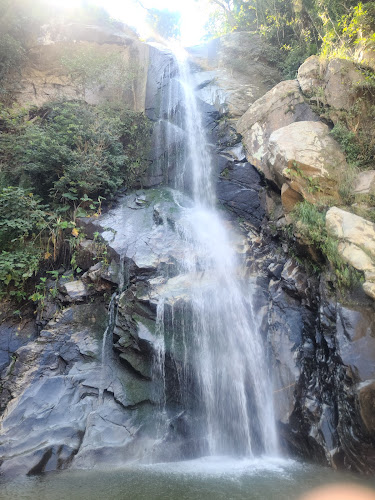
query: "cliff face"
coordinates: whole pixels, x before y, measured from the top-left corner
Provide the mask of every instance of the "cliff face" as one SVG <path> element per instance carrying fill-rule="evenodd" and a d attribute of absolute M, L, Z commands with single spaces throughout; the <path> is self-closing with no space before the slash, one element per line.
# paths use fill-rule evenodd
<path fill-rule="evenodd" d="M 18 105 L 25 106 L 34 105 L 40 107 L 47 102 L 59 99 L 76 100 L 83 100 L 90 104 L 99 104 L 99 102 L 120 100 L 127 103 L 130 109 L 141 112 L 145 110 L 146 89 L 149 55 L 149 47 L 138 40 L 137 36 L 130 30 L 115 31 L 103 26 L 76 24 L 56 24 L 45 26 L 39 37 L 29 42 L 27 62 L 9 80 L 11 84 L 9 90 Z"/>
<path fill-rule="evenodd" d="M 183 401 L 177 398 L 181 360 L 166 353 L 168 403 L 174 411 L 165 443 L 155 448 L 150 439 L 155 426 L 154 415 L 159 404 L 151 386 L 157 317 L 156 296 L 165 272 L 175 289 L 176 304 L 183 294 L 185 284 L 174 281 L 175 257 L 180 252 L 176 230 L 181 208 L 160 184 L 171 184 L 176 164 L 164 161 L 180 151 L 184 131 L 178 127 L 181 104 L 176 86 L 176 67 L 170 52 L 141 44 L 131 33 L 113 33 L 94 26 L 72 26 L 54 30 L 31 50 L 30 64 L 23 68 L 15 96 L 18 103 L 40 105 L 54 98 L 83 99 L 92 104 L 119 98 L 118 88 L 113 88 L 107 65 L 86 87 L 68 67 L 60 64 L 69 50 L 95 51 L 102 59 L 124 60 L 131 74 L 131 86 L 120 91 L 131 109 L 145 111 L 154 123 L 153 161 L 143 185 L 156 188 L 125 196 L 114 210 L 100 219 L 82 219 L 87 238 L 82 242 L 79 264 L 86 274 L 74 281 L 61 277 L 55 285 L 58 291 L 57 300 L 46 304 L 37 321 L 19 325 L 13 321 L 1 325 L 0 348 L 2 435 L 0 452 L 4 474 L 35 473 L 69 467 L 91 467 L 98 463 L 120 463 L 129 457 L 143 458 L 145 450 L 158 460 L 198 456 L 200 451 L 194 429 L 194 390 L 189 395 L 192 412 L 183 412 Z M 344 304 L 337 299 L 329 275 L 313 276 L 290 255 L 295 251 L 275 231 L 285 226 L 297 201 L 340 203 L 337 172 L 348 167 L 342 151 L 330 133 L 331 124 L 323 123 L 316 108 L 307 103 L 309 79 L 316 78 L 316 64 L 311 71 L 300 70 L 299 79 L 283 82 L 267 60 L 259 39 L 246 33 L 237 33 L 193 50 L 196 90 L 214 157 L 218 198 L 228 210 L 228 224 L 242 231 L 237 251 L 244 256 L 256 299 L 255 308 L 269 355 L 274 382 L 273 399 L 284 452 L 333 466 L 368 473 L 375 472 L 374 380 L 375 338 L 374 305 L 370 289 L 373 277 L 373 223 L 335 207 L 327 217 L 327 229 L 340 240 L 339 252 L 354 266 L 367 272 L 365 285 L 354 290 Z M 95 263 L 94 233 L 108 229 L 128 228 L 124 238 L 106 233 L 110 243 L 108 269 Z M 113 292 L 126 276 L 127 290 L 119 295 L 116 320 L 109 322 L 112 337 L 108 335 L 104 294 Z M 330 108 L 338 90 L 332 90 L 332 82 L 325 87 Z M 303 241 L 297 242 L 304 253 L 313 252 Z M 174 304 L 165 305 L 171 314 L 178 311 Z M 110 356 L 111 374 L 104 368 Z M 361 267 L 367 258 L 368 268 Z"/>

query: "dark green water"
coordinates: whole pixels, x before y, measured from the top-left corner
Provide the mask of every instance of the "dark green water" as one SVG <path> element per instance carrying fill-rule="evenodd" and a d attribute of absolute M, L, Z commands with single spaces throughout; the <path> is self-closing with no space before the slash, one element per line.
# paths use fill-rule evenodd
<path fill-rule="evenodd" d="M 328 469 L 299 463 L 289 460 L 273 459 L 250 461 L 235 461 L 223 458 L 205 458 L 197 460 L 175 463 L 131 466 L 114 470 L 69 471 L 47 474 L 37 477 L 19 478 L 10 482 L 0 481 L 0 499 L 81 500 L 199 500 L 298 500 L 300 494 L 318 485 L 336 482 L 358 482 L 375 488 L 375 479 L 369 480 L 361 479 L 354 475 L 338 473 Z"/>

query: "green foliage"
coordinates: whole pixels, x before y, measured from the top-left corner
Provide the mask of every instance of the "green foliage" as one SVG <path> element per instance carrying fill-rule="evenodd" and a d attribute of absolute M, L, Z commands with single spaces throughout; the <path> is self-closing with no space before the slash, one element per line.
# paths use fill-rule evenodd
<path fill-rule="evenodd" d="M 285 169 L 285 174 L 292 179 L 297 177 L 304 181 L 308 192 L 313 194 L 322 191 L 319 178 L 307 175 L 301 169 L 296 161 L 292 161 L 294 162 L 289 167 Z"/>
<path fill-rule="evenodd" d="M 362 3 L 352 2 L 351 5 L 352 8 L 345 11 L 341 8 L 331 16 L 329 12 L 324 11 L 321 17 L 325 29 L 321 51 L 322 55 L 328 57 L 336 57 L 357 60 L 361 52 L 365 49 L 373 49 L 375 46 L 375 37 L 374 33 L 375 27 L 374 17 L 375 13 L 375 2 Z"/>
<path fill-rule="evenodd" d="M 341 123 L 337 123 L 331 132 L 332 135 L 342 148 L 346 155 L 347 161 L 350 163 L 356 164 L 358 162 L 361 155 L 361 149 L 359 144 L 355 133 L 348 130 L 348 129 L 345 125 Z"/>
<path fill-rule="evenodd" d="M 40 200 L 31 193 L 26 191 L 20 187 L 6 187 L 0 193 L 0 244 L 1 248 L 8 248 L 14 242 L 18 240 L 23 241 L 27 240 L 33 233 L 39 233 L 45 229 L 47 224 L 46 221 L 47 214 L 45 206 L 41 204 Z"/>
<path fill-rule="evenodd" d="M 2 33 L 0 36 L 0 82 L 6 79 L 6 78 L 12 70 L 20 67 L 23 63 L 25 59 L 25 49 L 20 41 L 16 39 L 7 33 Z M 3 89 L 1 86 L 0 90 L 3 91 Z"/>
<path fill-rule="evenodd" d="M 100 215 L 102 200 L 111 196 L 122 186 L 131 187 L 139 185 L 148 163 L 151 127 L 145 115 L 127 110 L 122 103 L 135 97 L 135 85 L 138 69 L 126 63 L 120 49 L 101 47 L 99 51 L 83 43 L 71 43 L 71 50 L 62 55 L 62 63 L 83 92 L 99 88 L 109 103 L 94 107 L 82 102 L 51 102 L 38 109 L 34 107 L 29 109 L 11 106 L 12 94 L 17 85 L 17 72 L 27 60 L 29 51 L 42 31 L 42 26 L 52 18 L 57 24 L 61 21 L 88 24 L 114 25 L 120 31 L 124 26 L 111 20 L 103 9 L 87 6 L 71 9 L 60 9 L 45 0 L 0 0 L 0 94 L 0 173 L 0 293 L 21 300 L 29 298 L 42 307 L 47 293 L 52 295 L 57 293 L 57 288 L 49 289 L 45 272 L 57 273 L 55 267 L 68 266 L 76 273 L 81 272 L 76 261 L 77 248 L 84 235 L 76 226 L 75 218 L 90 215 Z M 106 246 L 101 242 L 101 253 L 105 261 Z"/>
<path fill-rule="evenodd" d="M 297 0 L 292 2 L 285 0 L 235 0 L 225 1 L 211 0 L 212 4 L 217 5 L 217 9 L 213 11 L 207 26 L 209 37 L 216 37 L 232 31 L 256 31 L 273 47 L 277 49 L 277 55 L 273 59 L 283 74 L 284 78 L 295 78 L 298 67 L 309 56 L 320 52 L 327 57 L 342 57 L 354 59 L 359 59 L 364 49 L 372 49 L 375 45 L 375 2 L 362 3 L 355 0 L 350 0 L 343 2 L 336 0 Z"/>
<path fill-rule="evenodd" d="M 2 251 L 0 254 L 0 295 L 6 294 L 19 300 L 26 298 L 27 294 L 25 288 L 27 280 L 38 272 L 41 257 L 41 253 L 40 249 L 36 248 L 31 244 L 27 244 L 21 248 L 16 248 L 11 251 Z"/>
<path fill-rule="evenodd" d="M 172 38 L 173 39 L 179 38 L 180 34 L 181 16 L 180 12 L 173 12 L 166 9 L 159 10 L 161 9 L 151 8 L 153 9 L 148 9 L 147 17 L 147 21 L 153 28 L 156 32 L 164 38 L 168 39 Z"/>
<path fill-rule="evenodd" d="M 112 196 L 122 184 L 130 188 L 138 184 L 148 164 L 147 158 L 150 135 L 150 124 L 145 116 L 122 108 L 106 106 L 93 107 L 81 102 L 59 102 L 37 109 L 1 108 L 1 136 L 0 151 L 1 157 L 0 226 L 0 293 L 20 299 L 28 298 L 42 304 L 41 290 L 27 291 L 30 278 L 40 273 L 43 269 L 60 264 L 64 254 L 64 260 L 75 272 L 79 272 L 76 262 L 77 248 L 83 235 L 75 226 L 75 218 L 100 213 L 103 196 Z M 104 243 L 101 248 L 101 255 L 106 261 Z"/>
<path fill-rule="evenodd" d="M 354 181 L 359 172 L 373 167 L 375 152 L 375 146 L 374 141 L 371 135 L 373 131 L 363 127 L 358 129 L 349 130 L 348 126 L 351 122 L 349 117 L 346 120 L 342 119 L 335 125 L 331 133 L 338 142 L 343 150 L 349 167 L 345 170 L 341 169 L 337 172 L 337 178 L 339 185 L 339 192 L 345 204 L 350 205 L 354 202 L 353 188 Z M 358 119 L 355 120 L 358 124 Z"/>
<path fill-rule="evenodd" d="M 305 243 L 312 246 L 323 254 L 327 261 L 336 279 L 338 289 L 354 287 L 363 280 L 363 276 L 343 260 L 338 251 L 338 241 L 330 236 L 327 232 L 325 221 L 326 208 L 314 205 L 305 201 L 296 205 L 292 215 L 294 230 L 302 239 Z"/>
<path fill-rule="evenodd" d="M 28 278 L 37 272 L 42 251 L 40 246 L 41 235 L 48 225 L 49 216 L 41 202 L 29 192 L 19 187 L 9 187 L 3 189 L 0 193 L 0 293 L 8 292 L 11 296 L 18 298 L 25 298 L 24 286 Z"/>
<path fill-rule="evenodd" d="M 86 205 L 93 199 L 101 195 L 112 195 L 123 183 L 129 187 L 137 183 L 147 166 L 147 156 L 150 132 L 148 121 L 144 116 L 125 109 L 112 109 L 108 107 L 92 107 L 80 102 L 59 102 L 41 110 L 34 110 L 22 120 L 18 119 L 7 120 L 0 149 L 3 158 L 2 165 L 3 184 L 19 185 L 31 189 L 47 201 L 52 201 L 58 205 L 68 205 L 77 207 L 84 196 L 88 197 Z"/>
<path fill-rule="evenodd" d="M 301 65 L 309 56 L 317 54 L 318 48 L 316 44 L 308 42 L 301 44 L 295 42 L 290 45 L 284 45 L 282 48 L 282 61 L 277 63 L 285 79 L 295 79 L 297 74 L 298 69 Z"/>
<path fill-rule="evenodd" d="M 109 266 L 108 249 L 107 243 L 105 241 L 101 236 L 99 232 L 95 232 L 94 234 L 95 252 L 96 255 L 95 260 L 102 262 L 103 267 L 106 268 Z M 110 228 L 109 228 L 112 232 L 114 230 Z"/>

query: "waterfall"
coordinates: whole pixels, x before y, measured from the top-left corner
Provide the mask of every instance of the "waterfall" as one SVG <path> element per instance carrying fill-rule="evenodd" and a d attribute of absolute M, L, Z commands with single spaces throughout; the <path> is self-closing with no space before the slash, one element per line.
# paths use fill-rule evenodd
<path fill-rule="evenodd" d="M 175 163 L 175 187 L 181 190 L 182 184 L 192 197 L 192 204 L 176 198 L 183 214 L 176 230 L 184 250 L 177 264 L 178 275 L 168 280 L 177 284 L 180 291 L 177 297 L 168 285 L 160 294 L 158 313 L 158 348 L 155 373 L 162 377 L 162 391 L 165 399 L 166 383 L 165 350 L 169 350 L 174 358 L 179 360 L 176 368 L 181 401 L 188 406 L 194 404 L 185 396 L 194 379 L 193 389 L 195 404 L 201 416 L 198 430 L 206 441 L 205 451 L 210 455 L 225 454 L 239 456 L 252 456 L 256 454 L 275 454 L 277 450 L 277 438 L 274 420 L 272 397 L 272 386 L 267 368 L 265 352 L 256 314 L 252 304 L 252 291 L 248 281 L 241 278 L 242 263 L 235 251 L 232 233 L 216 208 L 215 191 L 211 160 L 199 106 L 195 96 L 193 78 L 187 60 L 179 57 L 175 62 L 178 68 L 173 83 L 169 87 L 164 116 L 165 120 L 173 123 L 184 131 L 183 154 L 172 156 Z M 183 113 L 177 118 L 170 94 L 172 87 L 175 92 L 178 85 Z M 167 141 L 175 138 L 174 133 L 165 136 Z M 173 145 L 167 143 L 164 150 L 171 151 Z"/>

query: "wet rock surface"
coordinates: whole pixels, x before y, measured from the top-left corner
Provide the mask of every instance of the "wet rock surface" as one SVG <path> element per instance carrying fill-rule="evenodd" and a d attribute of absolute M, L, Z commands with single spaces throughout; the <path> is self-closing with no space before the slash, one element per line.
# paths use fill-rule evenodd
<path fill-rule="evenodd" d="M 224 206 L 235 213 L 239 217 L 244 218 L 252 223 L 255 227 L 259 228 L 264 217 L 265 213 L 262 202 L 261 192 L 262 188 L 262 181 L 260 176 L 253 166 L 249 163 L 245 162 L 238 163 L 234 161 L 228 161 L 225 167 L 222 171 L 217 186 L 217 196 Z"/>
<path fill-rule="evenodd" d="M 82 246 L 83 275 L 81 279 L 62 283 L 59 307 L 47 315 L 39 335 L 34 322 L 22 325 L 11 323 L 1 325 L 0 336 L 1 409 L 3 413 L 0 434 L 0 473 L 5 475 L 32 474 L 70 467 L 93 467 L 104 464 L 121 464 L 130 459 L 170 460 L 200 456 L 203 437 L 194 435 L 194 380 L 189 381 L 189 410 L 184 412 L 179 389 L 180 358 L 166 350 L 167 375 L 165 382 L 170 425 L 159 446 L 155 446 L 156 409 L 160 409 L 160 388 L 153 386 L 154 361 L 158 343 L 157 308 L 160 294 L 168 290 L 167 315 L 178 314 L 199 281 L 196 275 L 177 276 L 176 263 L 182 250 L 178 237 L 179 220 L 190 201 L 170 189 L 143 190 L 121 198 L 118 205 L 99 220 L 82 219 L 88 239 Z M 266 83 L 253 88 L 232 81 L 220 87 L 209 67 L 206 72 L 197 71 L 197 87 L 216 166 L 218 199 L 233 213 L 225 215 L 226 223 L 236 226 L 238 216 L 247 232 L 247 240 L 242 234 L 232 241 L 249 265 L 245 272 L 258 278 L 248 284 L 256 289 L 256 307 L 274 381 L 273 395 L 282 448 L 285 452 L 305 459 L 365 473 L 375 473 L 374 373 L 375 345 L 374 302 L 358 291 L 351 302 L 342 304 L 332 297 L 324 278 L 311 277 L 287 252 L 282 243 L 269 237 L 265 215 L 264 180 L 246 159 L 234 121 L 225 116 L 228 111 L 237 117 L 273 85 Z M 156 124 L 164 119 L 157 101 L 163 86 L 170 85 L 175 75 L 170 53 L 150 48 L 154 55 L 149 69 L 147 113 Z M 165 151 L 161 147 L 154 155 L 147 186 L 171 182 L 174 162 L 161 169 Z M 286 104 L 280 112 L 272 108 L 277 128 L 290 105 L 301 110 L 295 115 L 303 119 L 306 110 L 295 81 L 284 94 Z M 96 264 L 92 239 L 97 231 L 109 242 L 109 265 Z M 155 131 L 163 136 L 172 132 L 176 151 L 182 131 L 161 124 Z M 117 289 L 114 320 L 108 333 L 108 297 Z M 263 135 L 268 141 L 274 129 L 271 123 Z M 254 48 L 258 66 L 265 64 Z M 291 196 L 284 187 L 284 205 Z M 275 79 L 266 63 L 265 74 Z M 178 98 L 171 106 L 179 113 Z M 164 74 L 155 84 L 154 76 Z M 173 338 L 173 331 L 168 331 L 169 341 Z"/>
<path fill-rule="evenodd" d="M 262 287 L 266 295 L 267 311 L 267 334 L 274 377 L 274 400 L 282 447 L 285 451 L 301 458 L 327 464 L 335 468 L 344 468 L 363 473 L 372 474 L 375 470 L 375 442 L 371 413 L 374 403 L 373 397 L 375 328 L 373 302 L 363 294 L 355 297 L 345 305 L 338 302 L 329 292 L 323 276 L 319 281 L 316 277 L 310 277 L 300 265 L 272 243 L 251 238 L 250 248 L 254 259 L 252 264 L 268 276 Z"/>
<path fill-rule="evenodd" d="M 158 445 L 156 439 L 160 404 L 160 379 L 154 373 L 154 361 L 158 351 L 157 308 L 161 295 L 167 291 L 166 315 L 178 314 L 179 308 L 186 307 L 198 276 L 176 275 L 176 260 L 180 259 L 183 249 L 178 233 L 180 220 L 191 204 L 189 199 L 170 189 L 163 188 L 130 194 L 122 198 L 114 209 L 92 223 L 109 242 L 113 259 L 106 268 L 98 264 L 89 269 L 80 280 L 72 280 L 69 276 L 61 280 L 62 308 L 38 335 L 31 325 L 24 325 L 21 338 L 16 340 L 12 327 L 3 326 L 2 379 L 1 393 L 3 413 L 0 436 L 0 473 L 5 475 L 34 474 L 70 467 L 85 468 L 145 459 L 175 460 L 184 457 L 194 457 L 200 454 L 202 438 L 194 432 L 193 402 L 185 412 L 179 387 L 178 368 L 181 364 L 182 350 L 174 348 L 174 356 L 169 351 L 168 342 L 175 342 L 173 329 L 166 331 L 167 338 L 165 391 L 167 398 L 165 403 L 171 424 Z M 119 286 L 117 298 L 107 308 L 101 292 L 110 292 L 117 282 Z M 244 239 L 232 242 L 243 252 Z M 113 284 L 109 290 L 100 290 L 103 281 Z M 96 293 L 88 293 L 90 283 L 94 285 Z M 194 381 L 190 381 L 193 401 Z"/>
<path fill-rule="evenodd" d="M 2 388 L 10 394 L 10 401 L 3 415 L 1 426 L 0 453 L 2 465 L 0 470 L 2 474 L 15 475 L 21 473 L 35 473 L 67 467 L 71 462 L 81 443 L 85 430 L 86 419 L 94 407 L 94 402 L 97 398 L 98 386 L 97 378 L 99 337 L 102 333 L 104 325 L 100 323 L 106 316 L 102 306 L 94 305 L 84 305 L 66 309 L 56 320 L 50 322 L 45 330 L 42 330 L 36 339 L 32 339 L 16 351 L 14 363 L 8 366 L 2 373 Z"/>

